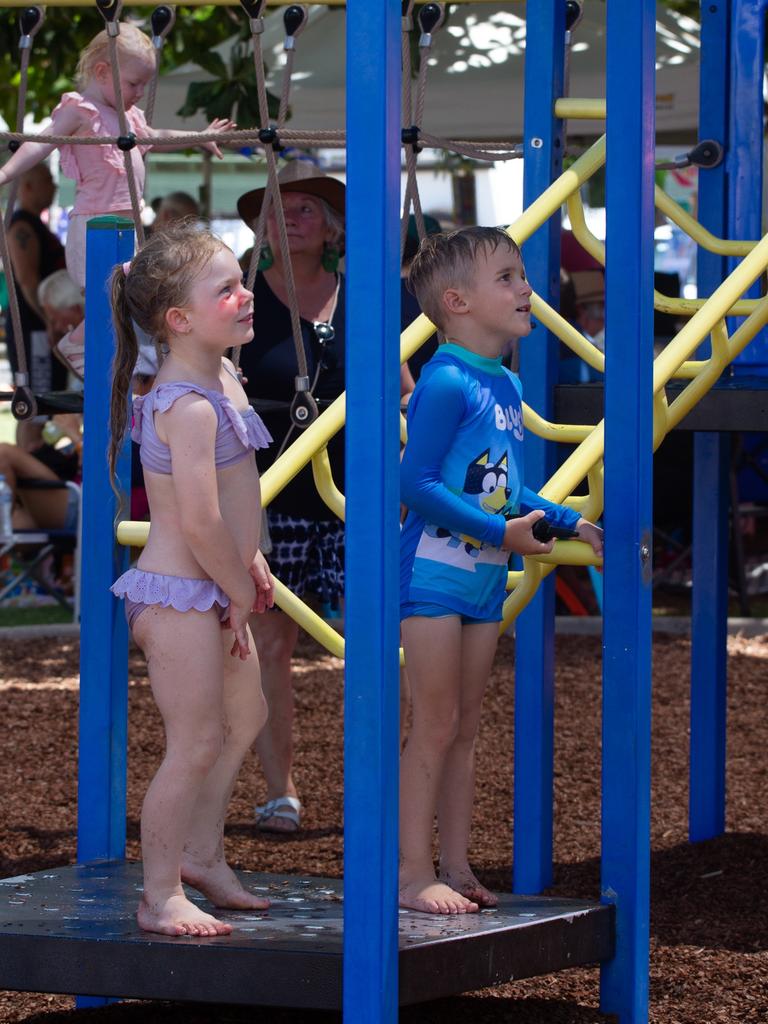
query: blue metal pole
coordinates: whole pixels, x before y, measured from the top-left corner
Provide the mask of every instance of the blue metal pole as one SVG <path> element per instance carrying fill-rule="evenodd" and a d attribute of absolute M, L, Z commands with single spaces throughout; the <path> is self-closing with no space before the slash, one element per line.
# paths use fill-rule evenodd
<path fill-rule="evenodd" d="M 554 576 L 548 577 L 521 617 L 516 632 L 513 890 L 518 893 L 537 893 L 552 883 L 553 814 L 554 633 Z M 554 101 L 563 94 L 564 66 L 565 8 L 563 0 L 541 0 L 533 11 L 530 4 L 526 32 L 524 208 L 530 205 L 562 171 L 562 123 L 554 115 Z M 527 402 L 547 419 L 553 418 L 553 390 L 557 375 L 558 340 L 541 326 L 521 344 L 521 373 Z M 559 304 L 560 218 L 557 213 L 529 239 L 524 248 L 526 271 L 536 292 L 555 307 Z M 554 471 L 554 453 L 544 440 L 528 434 L 525 446 L 525 481 L 531 487 L 540 488 Z"/>
<path fill-rule="evenodd" d="M 729 196 L 727 237 L 737 239 L 755 239 L 762 236 L 763 154 L 763 123 L 764 111 L 763 88 L 767 0 L 731 0 L 729 145 L 726 154 L 726 170 Z M 768 374 L 768 333 L 763 329 L 734 361 L 734 372 Z M 751 297 L 760 297 L 760 287 L 757 281 L 747 293 Z"/>
<path fill-rule="evenodd" d="M 399 370 L 400 300 L 398 211 L 400 195 L 400 6 L 397 0 L 347 0 L 347 288 L 346 565 L 345 788 L 344 1015 L 345 1024 L 394 1024 L 398 1015 L 398 831 L 399 689 L 398 678 L 399 598 Z"/>
<path fill-rule="evenodd" d="M 601 970 L 601 1010 L 619 1015 L 620 1024 L 640 1024 L 648 1019 L 651 658 L 652 422 L 653 299 L 655 3 L 607 3 L 607 165 L 606 169 L 607 253 L 605 516 L 606 529 L 603 694 L 602 831 L 602 900 L 616 907 L 616 954 Z"/>
<path fill-rule="evenodd" d="M 109 482 L 105 455 L 108 441 L 112 346 L 110 303 L 104 278 L 115 264 L 130 258 L 134 250 L 133 223 L 119 218 L 105 217 L 89 221 L 87 234 L 86 301 L 86 382 L 84 398 L 82 613 L 81 623 L 78 809 L 78 861 L 122 858 L 125 852 L 128 634 L 122 608 L 109 592 L 109 586 L 128 566 L 128 549 L 116 545 L 114 521 L 119 507 Z M 118 462 L 118 474 L 126 494 L 130 495 L 130 446 L 127 440 Z"/>
<path fill-rule="evenodd" d="M 706 433 L 694 434 L 692 639 L 690 734 L 689 835 L 692 842 L 720 835 L 725 829 L 725 762 L 726 738 L 729 471 L 730 441 L 728 434 Z M 731 0 L 721 0 L 720 4 L 701 3 L 700 111 L 699 138 L 717 138 L 729 152 L 729 112 Z M 728 236 L 726 166 L 724 161 L 719 167 L 699 172 L 698 206 L 701 223 L 717 236 Z M 700 294 L 710 295 L 727 275 L 727 260 L 700 248 L 698 256 L 697 279 Z M 704 359 L 709 355 L 708 344 L 700 354 Z"/>

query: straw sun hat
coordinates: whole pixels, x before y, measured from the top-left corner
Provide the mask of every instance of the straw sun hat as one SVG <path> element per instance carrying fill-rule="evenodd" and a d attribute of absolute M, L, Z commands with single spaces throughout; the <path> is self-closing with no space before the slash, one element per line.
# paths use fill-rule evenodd
<path fill-rule="evenodd" d="M 329 176 L 316 167 L 302 160 L 293 160 L 282 168 L 278 175 L 278 181 L 281 192 L 298 192 L 308 194 L 325 200 L 331 208 L 344 217 L 345 213 L 345 185 L 337 179 Z M 251 227 L 259 214 L 264 200 L 266 188 L 260 188 L 245 193 L 238 199 L 237 208 L 242 220 Z"/>

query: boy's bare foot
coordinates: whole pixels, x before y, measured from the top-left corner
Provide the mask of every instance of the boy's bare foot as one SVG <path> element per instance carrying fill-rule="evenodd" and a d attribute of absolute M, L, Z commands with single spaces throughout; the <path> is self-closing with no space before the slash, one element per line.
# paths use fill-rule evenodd
<path fill-rule="evenodd" d="M 231 934 L 232 926 L 216 919 L 191 903 L 183 893 L 171 895 L 168 899 L 150 903 L 146 898 L 142 898 L 137 911 L 138 924 L 142 930 L 176 936 L 210 937 Z"/>
<path fill-rule="evenodd" d="M 198 890 L 212 903 L 217 907 L 238 910 L 266 910 L 271 902 L 266 898 L 257 896 L 245 889 L 229 865 L 223 860 L 211 865 L 200 865 L 184 859 L 181 869 L 181 880 Z"/>
<path fill-rule="evenodd" d="M 401 883 L 399 889 L 399 907 L 434 914 L 456 914 L 473 913 L 479 910 L 478 904 L 472 901 L 442 882 L 433 879 L 418 879 L 411 882 Z"/>
<path fill-rule="evenodd" d="M 445 868 L 441 866 L 439 876 L 440 880 L 465 897 L 482 907 L 495 907 L 498 903 L 498 897 L 479 882 L 469 866 L 458 869 Z"/>

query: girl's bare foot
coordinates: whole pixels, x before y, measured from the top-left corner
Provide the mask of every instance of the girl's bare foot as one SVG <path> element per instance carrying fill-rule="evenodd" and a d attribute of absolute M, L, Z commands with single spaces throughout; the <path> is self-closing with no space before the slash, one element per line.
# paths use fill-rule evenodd
<path fill-rule="evenodd" d="M 172 895 L 166 899 L 151 902 L 144 895 L 138 907 L 137 918 L 140 928 L 147 931 L 176 936 L 210 937 L 231 934 L 232 926 L 221 921 L 206 913 L 189 901 L 183 893 Z"/>
<path fill-rule="evenodd" d="M 468 899 L 482 907 L 495 907 L 498 903 L 498 897 L 480 883 L 468 865 L 455 869 L 441 866 L 439 877 L 441 881 Z"/>
<path fill-rule="evenodd" d="M 238 910 L 266 910 L 271 902 L 266 898 L 257 896 L 245 889 L 231 868 L 222 860 L 210 865 L 202 865 L 185 858 L 181 868 L 181 880 L 198 890 L 212 903 L 217 907 Z"/>
<path fill-rule="evenodd" d="M 471 901 L 451 887 L 433 878 L 417 879 L 407 882 L 401 882 L 399 889 L 399 907 L 427 913 L 451 915 L 478 912 L 478 903 Z"/>

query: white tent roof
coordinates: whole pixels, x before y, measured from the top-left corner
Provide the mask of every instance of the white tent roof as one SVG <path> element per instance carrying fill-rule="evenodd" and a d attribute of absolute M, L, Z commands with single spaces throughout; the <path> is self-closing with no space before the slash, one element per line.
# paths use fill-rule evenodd
<path fill-rule="evenodd" d="M 446 26 L 435 34 L 435 43 L 430 60 L 424 128 L 442 137 L 467 138 L 519 137 L 522 133 L 525 41 L 525 4 L 491 2 L 455 7 Z M 291 95 L 292 116 L 289 127 L 314 130 L 344 127 L 345 16 L 342 8 L 311 7 L 308 25 L 298 38 L 294 79 Z M 696 133 L 698 110 L 699 25 L 693 20 L 659 6 L 657 17 L 657 134 L 685 139 Z M 570 93 L 573 97 L 601 97 L 605 95 L 605 3 L 600 0 L 586 0 L 584 17 L 574 33 Z M 195 65 L 187 65 L 161 79 L 154 123 L 165 126 L 179 122 L 175 112 L 182 106 L 189 82 L 206 80 L 209 76 Z M 273 92 L 280 92 L 284 34 L 281 9 L 269 9 L 262 39 Z M 602 130 L 599 123 L 570 122 L 571 133 L 588 134 Z M 185 121 L 187 127 L 203 127 L 203 116 Z M 229 46 L 219 48 L 226 61 Z"/>

